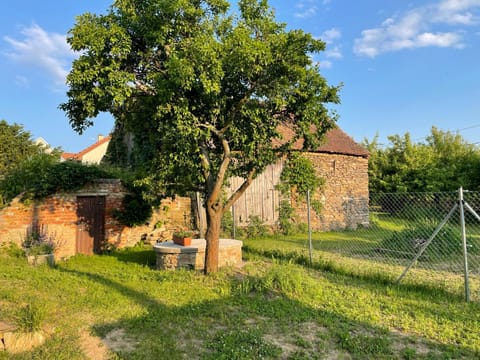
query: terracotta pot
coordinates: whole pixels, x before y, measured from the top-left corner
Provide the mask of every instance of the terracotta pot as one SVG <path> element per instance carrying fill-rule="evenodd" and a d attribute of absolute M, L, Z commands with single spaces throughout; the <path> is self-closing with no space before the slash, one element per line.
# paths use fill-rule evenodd
<path fill-rule="evenodd" d="M 173 235 L 173 239 L 174 243 L 183 246 L 190 246 L 191 244 L 192 238 L 190 237 L 183 237 L 175 235 Z"/>

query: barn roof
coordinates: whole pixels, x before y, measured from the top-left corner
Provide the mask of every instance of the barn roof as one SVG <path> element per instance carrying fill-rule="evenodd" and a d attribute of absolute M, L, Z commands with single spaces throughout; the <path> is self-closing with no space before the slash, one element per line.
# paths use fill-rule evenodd
<path fill-rule="evenodd" d="M 319 153 L 328 153 L 363 157 L 367 158 L 369 156 L 369 152 L 364 147 L 357 143 L 348 135 L 338 127 L 336 127 L 331 129 L 326 133 L 322 143 L 314 152 Z M 287 141 L 293 137 L 293 130 L 285 125 L 278 129 L 283 138 L 282 141 L 278 140 L 274 140 L 274 146 L 280 144 L 280 142 Z M 295 150 L 302 150 L 303 140 L 302 138 L 293 144 L 292 149 Z"/>

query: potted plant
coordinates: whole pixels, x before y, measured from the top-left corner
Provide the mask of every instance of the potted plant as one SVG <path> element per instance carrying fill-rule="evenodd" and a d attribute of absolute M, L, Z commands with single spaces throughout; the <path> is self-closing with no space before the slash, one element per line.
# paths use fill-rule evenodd
<path fill-rule="evenodd" d="M 50 236 L 47 232 L 45 226 L 39 226 L 36 222 L 27 229 L 27 233 L 24 242 L 23 240 L 22 246 L 26 254 L 28 263 L 34 265 L 39 265 L 47 262 L 49 265 L 53 266 L 55 262 L 54 251 L 56 247 L 56 243 L 53 236 Z"/>
<path fill-rule="evenodd" d="M 191 244 L 193 233 L 190 231 L 177 231 L 173 233 L 173 242 L 176 244 L 183 246 L 190 246 Z"/>

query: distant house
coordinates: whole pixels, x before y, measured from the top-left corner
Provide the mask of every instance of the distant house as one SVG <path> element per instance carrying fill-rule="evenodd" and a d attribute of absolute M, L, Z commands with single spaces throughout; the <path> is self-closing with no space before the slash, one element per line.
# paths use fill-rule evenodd
<path fill-rule="evenodd" d="M 111 139 L 111 136 L 106 136 L 99 135 L 96 142 L 90 146 L 79 152 L 75 153 L 64 152 L 61 156 L 62 161 L 69 160 L 76 160 L 81 162 L 85 164 L 99 164 L 105 156 L 109 143 Z"/>
<path fill-rule="evenodd" d="M 34 142 L 35 144 L 40 146 L 43 150 L 44 152 L 48 154 L 52 153 L 53 150 L 49 143 L 43 138 L 41 137 L 39 137 L 34 140 Z"/>

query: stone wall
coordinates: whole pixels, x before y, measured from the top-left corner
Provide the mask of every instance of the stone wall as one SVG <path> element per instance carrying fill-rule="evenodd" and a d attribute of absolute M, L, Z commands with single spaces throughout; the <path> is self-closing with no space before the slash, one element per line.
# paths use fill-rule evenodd
<path fill-rule="evenodd" d="M 318 215 L 313 210 L 311 214 L 312 229 L 324 231 L 343 229 L 354 229 L 363 224 L 368 224 L 369 216 L 368 165 L 368 159 L 363 157 L 334 154 L 320 153 L 308 153 L 306 155 L 312 162 L 317 172 L 317 174 L 325 179 L 325 185 L 323 189 L 312 196 L 312 198 L 320 201 L 322 205 L 322 209 Z M 302 222 L 307 222 L 307 212 L 305 204 L 297 201 L 293 197 L 292 202 Z"/>
<path fill-rule="evenodd" d="M 152 242 L 171 239 L 171 233 L 176 229 L 190 228 L 192 220 L 191 203 L 190 198 L 178 197 L 163 200 L 159 208 L 155 210 L 150 220 L 144 226 L 129 227 L 122 225 L 114 218 L 114 212 L 122 208 L 122 201 L 126 191 L 119 180 L 99 180 L 74 193 L 58 194 L 46 198 L 41 201 L 22 203 L 19 198 L 15 199 L 6 207 L 0 210 L 0 244 L 12 242 L 20 246 L 24 240 L 28 229 L 34 223 L 41 225 L 43 230 L 57 242 L 58 248 L 55 254 L 57 258 L 69 257 L 76 254 L 77 210 L 77 196 L 105 196 L 105 242 L 119 248 L 133 245 L 142 240 Z"/>

